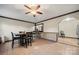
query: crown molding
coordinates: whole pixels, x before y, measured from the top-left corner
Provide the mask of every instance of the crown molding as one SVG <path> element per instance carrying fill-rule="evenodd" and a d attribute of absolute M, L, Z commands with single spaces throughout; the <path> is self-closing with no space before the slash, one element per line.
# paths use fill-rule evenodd
<path fill-rule="evenodd" d="M 0 16 L 2 18 L 6 18 L 7 19 L 19 21 L 24 22 L 35 24 L 34 22 L 26 21 L 20 19 L 12 18 L 12 17 Z"/>

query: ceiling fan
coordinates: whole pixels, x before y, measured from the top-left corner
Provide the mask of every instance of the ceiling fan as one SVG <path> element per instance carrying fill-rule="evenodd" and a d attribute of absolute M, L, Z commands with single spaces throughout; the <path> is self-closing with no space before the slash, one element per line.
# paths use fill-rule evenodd
<path fill-rule="evenodd" d="M 25 13 L 25 14 L 29 14 L 29 13 L 33 14 L 33 18 L 34 16 L 35 18 L 36 14 L 43 14 L 40 10 L 39 12 L 40 6 L 41 5 L 23 5 L 30 11 Z"/>

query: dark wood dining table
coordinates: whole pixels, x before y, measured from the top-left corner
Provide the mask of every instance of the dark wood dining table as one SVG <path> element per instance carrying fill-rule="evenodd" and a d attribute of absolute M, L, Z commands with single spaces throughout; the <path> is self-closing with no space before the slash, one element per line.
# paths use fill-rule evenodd
<path fill-rule="evenodd" d="M 27 35 L 24 33 L 19 33 L 15 35 L 20 37 L 19 44 L 22 46 L 24 46 L 24 42 L 25 44 L 24 39 L 24 37 Z"/>

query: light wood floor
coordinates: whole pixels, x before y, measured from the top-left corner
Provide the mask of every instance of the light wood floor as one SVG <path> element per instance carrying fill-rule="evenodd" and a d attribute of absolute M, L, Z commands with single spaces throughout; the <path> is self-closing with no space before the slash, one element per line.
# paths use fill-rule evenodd
<path fill-rule="evenodd" d="M 11 42 L 1 45 L 0 46 L 0 54 L 3 55 L 63 55 L 63 54 L 67 55 L 71 55 L 74 54 L 72 55 L 79 54 L 79 47 L 73 46 L 74 45 L 69 45 L 58 42 L 54 42 L 42 39 L 37 39 L 39 40 L 34 40 L 33 45 L 28 47 L 29 48 L 22 47 L 17 45 L 17 42 L 13 50 L 11 47 Z"/>
<path fill-rule="evenodd" d="M 59 36 L 58 42 L 67 44 L 77 46 L 79 46 L 79 40 L 78 39 L 68 38 L 60 38 Z"/>

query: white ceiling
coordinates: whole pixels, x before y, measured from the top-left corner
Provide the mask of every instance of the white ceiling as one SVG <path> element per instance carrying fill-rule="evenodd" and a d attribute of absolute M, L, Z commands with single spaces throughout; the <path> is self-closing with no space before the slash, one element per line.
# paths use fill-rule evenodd
<path fill-rule="evenodd" d="M 34 18 L 32 14 L 25 14 L 25 12 L 28 12 L 28 9 L 23 6 L 25 5 L 21 4 L 0 4 L 0 15 L 14 18 L 24 20 L 26 21 L 37 22 L 48 19 L 49 18 L 57 16 L 63 14 L 74 11 L 79 9 L 79 5 L 77 4 L 41 4 L 41 8 L 40 8 L 43 13 L 42 15 L 38 15 L 35 17 Z"/>

